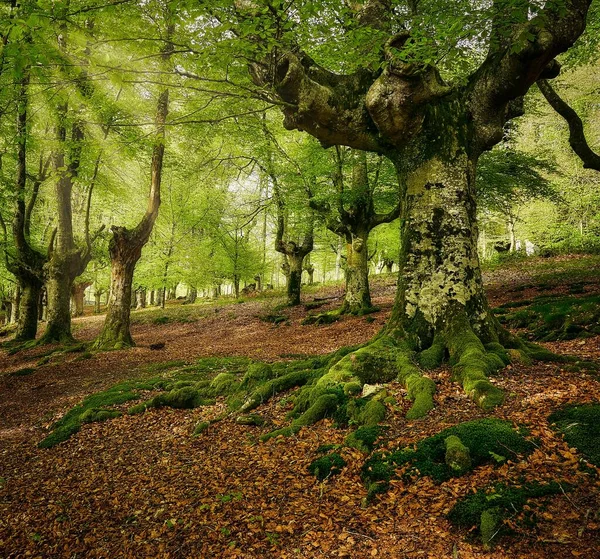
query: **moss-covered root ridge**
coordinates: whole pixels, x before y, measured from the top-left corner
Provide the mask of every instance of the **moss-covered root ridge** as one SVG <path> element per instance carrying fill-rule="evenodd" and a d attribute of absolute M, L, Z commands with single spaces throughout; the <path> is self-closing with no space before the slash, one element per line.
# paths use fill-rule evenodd
<path fill-rule="evenodd" d="M 455 319 L 446 334 L 446 346 L 450 355 L 450 361 L 454 378 L 461 383 L 468 396 L 479 406 L 483 409 L 488 410 L 502 404 L 504 400 L 504 393 L 487 379 L 487 375 L 495 372 L 501 369 L 509 363 L 509 358 L 501 345 L 496 343 L 489 344 L 487 349 L 471 327 L 468 320 L 464 319 Z"/>

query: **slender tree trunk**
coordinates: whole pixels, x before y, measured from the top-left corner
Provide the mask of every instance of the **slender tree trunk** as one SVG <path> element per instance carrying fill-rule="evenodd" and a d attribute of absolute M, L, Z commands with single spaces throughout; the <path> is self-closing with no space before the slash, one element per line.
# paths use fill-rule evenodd
<path fill-rule="evenodd" d="M 142 309 L 146 307 L 146 290 L 142 288 L 139 288 L 136 292 L 136 309 Z"/>
<path fill-rule="evenodd" d="M 150 306 L 154 306 L 155 304 L 155 296 L 156 292 L 154 289 L 150 291 L 150 297 L 149 304 Z"/>
<path fill-rule="evenodd" d="M 94 295 L 94 312 L 95 314 L 99 314 L 101 310 L 101 297 L 104 291 L 100 290 L 95 290 Z"/>
<path fill-rule="evenodd" d="M 106 318 L 103 328 L 95 343 L 95 348 L 102 349 L 122 348 L 134 345 L 130 330 L 130 319 L 133 275 L 143 247 L 148 241 L 158 214 L 161 201 L 160 197 L 163 165 L 165 149 L 165 127 L 169 104 L 169 90 L 165 88 L 159 92 L 155 117 L 155 138 L 151 163 L 150 190 L 146 212 L 136 227 L 130 230 L 123 227 L 112 227 L 113 235 L 109 244 L 109 252 L 111 259 L 111 289 Z M 161 61 L 166 66 L 174 47 L 169 38 L 173 35 L 174 25 L 168 22 L 166 38 L 161 54 Z"/>
<path fill-rule="evenodd" d="M 369 233 L 366 229 L 356 234 L 351 236 L 347 241 L 346 280 L 346 288 L 345 299 L 340 312 L 346 313 L 359 314 L 372 308 L 368 278 L 369 273 L 368 266 L 368 243 Z"/>
<path fill-rule="evenodd" d="M 509 252 L 515 252 L 517 249 L 516 239 L 515 226 L 515 222 L 513 217 L 509 215 L 508 224 L 510 244 Z"/>
<path fill-rule="evenodd" d="M 71 304 L 72 306 L 72 316 L 83 316 L 84 312 L 85 291 L 91 284 L 91 282 L 81 282 L 73 284 L 71 292 L 72 300 Z"/>
<path fill-rule="evenodd" d="M 198 295 L 197 288 L 193 286 L 191 286 L 188 293 L 187 298 L 188 303 L 193 304 L 196 300 Z"/>

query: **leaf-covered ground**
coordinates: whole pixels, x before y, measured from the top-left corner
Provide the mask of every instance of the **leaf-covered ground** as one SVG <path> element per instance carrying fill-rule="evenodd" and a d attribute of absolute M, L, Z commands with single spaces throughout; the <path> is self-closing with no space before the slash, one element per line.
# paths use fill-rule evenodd
<path fill-rule="evenodd" d="M 598 471 L 551 429 L 547 415 L 565 403 L 600 401 L 600 383 L 596 372 L 575 371 L 554 362 L 509 366 L 493 378 L 508 394 L 507 403 L 490 415 L 528 426 L 538 446 L 526 459 L 509 456 L 501 466 L 487 465 L 438 485 L 428 478 L 392 479 L 391 489 L 364 507 L 366 489 L 359 473 L 367 456 L 352 447 L 339 451 L 347 464 L 338 475 L 319 481 L 307 471 L 321 445 L 342 442 L 350 430 L 334 428 L 328 419 L 289 438 L 258 442 L 258 436 L 284 424 L 290 406 L 284 394 L 256 410 L 269 421 L 262 427 L 236 425 L 232 416 L 214 424 L 196 438 L 190 435 L 199 420 L 219 417 L 225 403 L 191 410 L 153 409 L 145 413 L 87 425 L 66 442 L 45 451 L 36 447 L 53 422 L 86 396 L 126 379 L 160 374 L 206 356 L 243 355 L 262 360 L 278 360 L 331 351 L 369 339 L 383 324 L 393 303 L 393 277 L 375 282 L 375 303 L 381 307 L 374 320 L 350 316 L 328 326 L 300 326 L 306 309 L 285 310 L 286 321 L 276 326 L 262 319 L 273 311 L 274 301 L 251 300 L 242 304 L 185 307 L 137 312 L 133 334 L 139 344 L 136 349 L 88 356 L 82 353 L 48 354 L 48 348 L 38 348 L 10 356 L 3 350 L 0 378 L 0 557 L 199 557 L 299 557 L 408 557 L 510 558 L 521 557 L 600 557 L 600 484 Z M 445 517 L 460 497 L 493 483 L 559 480 L 566 492 L 535 501 L 524 513 L 537 519 L 535 526 L 525 525 L 517 512 L 508 522 L 515 531 L 487 553 L 470 531 L 453 527 Z M 600 293 L 597 257 L 530 261 L 486 274 L 492 306 L 545 294 L 565 295 L 573 283 L 583 283 L 583 294 Z M 437 383 L 436 408 L 423 420 L 407 422 L 402 407 L 388 408 L 384 446 L 391 448 L 405 447 L 457 423 L 485 416 L 450 379 L 446 368 L 430 373 Z M 551 350 L 591 360 L 600 360 L 600 336 L 546 343 Z M 76 319 L 78 338 L 91 339 L 101 325 L 99 316 Z M 308 294 L 307 299 L 339 294 L 331 288 Z M 404 389 L 394 383 L 389 390 L 403 403 Z M 340 300 L 328 299 L 322 310 L 333 307 Z M 163 350 L 152 351 L 150 344 L 164 342 Z"/>

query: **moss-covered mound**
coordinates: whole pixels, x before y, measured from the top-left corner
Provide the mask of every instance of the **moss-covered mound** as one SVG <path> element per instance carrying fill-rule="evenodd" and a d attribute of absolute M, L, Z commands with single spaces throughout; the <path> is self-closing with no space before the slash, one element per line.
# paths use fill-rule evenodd
<path fill-rule="evenodd" d="M 567 442 L 578 450 L 592 463 L 600 467 L 600 403 L 592 404 L 570 405 L 556 411 L 549 416 L 549 421 L 553 423 L 553 427 L 562 434 Z"/>
<path fill-rule="evenodd" d="M 374 450 L 377 441 L 381 436 L 384 431 L 384 427 L 377 425 L 372 426 L 362 426 L 348 435 L 345 440 L 345 444 L 366 453 L 370 453 Z"/>
<path fill-rule="evenodd" d="M 477 527 L 481 536 L 484 545 L 489 546 L 507 531 L 503 525 L 503 520 L 520 513 L 529 500 L 559 493 L 569 488 L 555 482 L 544 485 L 537 483 L 510 486 L 504 485 L 496 485 L 482 489 L 458 501 L 448 515 L 448 519 L 456 525 L 465 528 Z"/>
<path fill-rule="evenodd" d="M 165 384 L 165 379 L 151 379 L 144 381 L 130 381 L 118 384 L 105 391 L 94 394 L 84 399 L 82 403 L 69 410 L 61 419 L 52 425 L 52 432 L 37 445 L 41 448 L 49 448 L 66 440 L 80 429 L 82 424 L 97 421 L 102 421 L 116 416 L 115 410 L 111 410 L 110 408 L 139 398 L 142 390 L 153 390 Z"/>
<path fill-rule="evenodd" d="M 519 455 L 530 453 L 534 445 L 524 438 L 525 433 L 518 432 L 509 421 L 487 418 L 463 423 L 444 430 L 436 435 L 422 440 L 413 448 L 399 449 L 395 451 L 375 453 L 363 466 L 363 477 L 368 485 L 370 495 L 385 490 L 389 481 L 394 475 L 396 468 L 405 465 L 409 466 L 409 473 L 432 477 L 436 481 L 441 482 L 485 463 L 502 462 L 507 459 L 513 459 Z M 470 464 L 467 468 L 466 460 L 461 461 L 459 468 L 447 457 L 450 449 L 458 447 L 459 443 L 468 450 Z M 454 438 L 447 442 L 450 437 Z"/>
<path fill-rule="evenodd" d="M 309 472 L 317 477 L 318 480 L 322 481 L 327 478 L 339 473 L 346 463 L 342 457 L 337 453 L 331 453 L 314 460 L 308 467 Z"/>
<path fill-rule="evenodd" d="M 530 339 L 542 341 L 566 340 L 600 334 L 600 294 L 581 297 L 558 297 L 546 296 L 538 297 L 532 301 L 522 301 L 517 310 L 511 310 L 515 307 L 511 304 L 504 305 L 495 310 L 500 321 L 507 326 L 514 328 L 526 328 L 530 333 Z"/>

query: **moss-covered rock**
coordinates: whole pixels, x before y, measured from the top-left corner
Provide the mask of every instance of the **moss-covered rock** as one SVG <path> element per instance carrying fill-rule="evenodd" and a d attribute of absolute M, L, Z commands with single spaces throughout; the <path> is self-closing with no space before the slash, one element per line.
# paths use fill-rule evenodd
<path fill-rule="evenodd" d="M 332 453 L 314 460 L 308 467 L 309 472 L 313 474 L 320 481 L 322 481 L 341 472 L 342 469 L 346 464 L 343 458 L 337 453 Z"/>
<path fill-rule="evenodd" d="M 375 398 L 368 401 L 357 415 L 356 420 L 359 425 L 370 427 L 375 426 L 385 420 L 386 412 L 386 408 L 380 399 L 375 399 Z"/>

